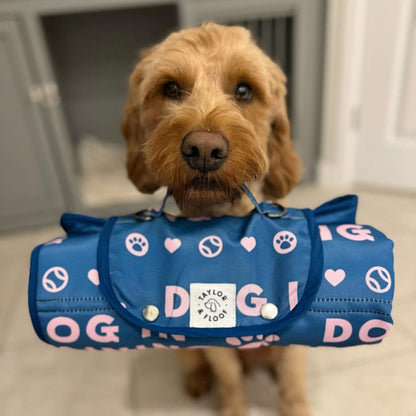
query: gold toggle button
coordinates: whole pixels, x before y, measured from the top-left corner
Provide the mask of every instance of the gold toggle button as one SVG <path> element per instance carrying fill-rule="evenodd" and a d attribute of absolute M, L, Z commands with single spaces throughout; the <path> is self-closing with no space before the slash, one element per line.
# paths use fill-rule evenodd
<path fill-rule="evenodd" d="M 152 305 L 148 305 L 143 309 L 142 314 L 143 318 L 147 321 L 151 322 L 155 321 L 158 317 L 159 315 L 159 310 L 156 306 Z"/>

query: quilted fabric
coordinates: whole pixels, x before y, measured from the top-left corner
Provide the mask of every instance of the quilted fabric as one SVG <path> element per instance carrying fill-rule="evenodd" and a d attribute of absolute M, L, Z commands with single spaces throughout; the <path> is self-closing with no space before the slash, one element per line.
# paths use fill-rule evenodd
<path fill-rule="evenodd" d="M 344 346 L 381 342 L 392 326 L 391 309 L 394 290 L 393 244 L 384 234 L 372 227 L 355 224 L 357 196 L 349 195 L 327 202 L 314 210 L 289 208 L 283 214 L 280 207 L 268 202 L 255 203 L 256 208 L 247 217 L 193 218 L 174 217 L 160 210 L 106 220 L 73 214 L 64 214 L 61 223 L 67 235 L 36 247 L 32 254 L 29 288 L 29 306 L 33 325 L 40 339 L 53 345 L 87 349 L 167 347 L 174 348 L 212 346 L 254 348 L 264 345 L 283 345 L 294 344 Z"/>

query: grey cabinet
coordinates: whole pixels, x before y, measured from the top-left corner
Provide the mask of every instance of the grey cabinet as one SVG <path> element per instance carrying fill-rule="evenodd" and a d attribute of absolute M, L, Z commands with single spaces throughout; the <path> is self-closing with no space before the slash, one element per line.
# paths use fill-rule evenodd
<path fill-rule="evenodd" d="M 26 225 L 49 222 L 56 223 L 61 213 L 71 210 L 97 216 L 105 216 L 131 212 L 148 206 L 126 179 L 124 167 L 120 173 L 117 164 L 121 158 L 111 145 L 122 146 L 124 156 L 124 142 L 119 129 L 128 88 L 127 79 L 137 59 L 138 50 L 156 43 L 173 30 L 211 20 L 227 24 L 240 24 L 246 26 L 266 52 L 281 65 L 288 75 L 288 100 L 294 143 L 304 162 L 306 180 L 313 179 L 319 147 L 319 132 L 325 0 L 156 0 L 32 0 L 0 1 L 0 230 Z M 85 151 L 86 138 L 100 139 L 102 152 Z M 106 169 L 109 150 L 118 158 L 114 170 Z M 94 177 L 89 181 L 82 166 L 89 166 Z M 91 204 L 90 200 L 99 201 L 105 193 L 105 204 Z M 95 163 L 105 167 L 105 178 Z M 86 160 L 82 155 L 95 156 Z M 86 194 L 95 196 L 87 200 Z"/>
<path fill-rule="evenodd" d="M 41 109 L 33 101 L 40 97 L 41 91 L 32 89 L 36 82 L 31 71 L 32 65 L 24 47 L 24 41 L 18 20 L 10 18 L 0 19 L 0 124 L 1 128 L 0 147 L 0 228 L 3 229 L 18 225 L 25 225 L 47 221 L 51 216 L 55 218 L 63 209 L 65 205 L 64 197 L 55 163 L 47 137 L 42 118 Z"/>

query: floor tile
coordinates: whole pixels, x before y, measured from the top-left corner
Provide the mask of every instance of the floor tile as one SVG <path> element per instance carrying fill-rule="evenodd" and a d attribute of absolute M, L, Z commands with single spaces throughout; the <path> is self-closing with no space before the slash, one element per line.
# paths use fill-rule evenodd
<path fill-rule="evenodd" d="M 396 302 L 393 309 L 393 316 L 395 320 L 395 324 L 405 336 L 411 339 L 416 345 L 416 300 L 413 299 L 406 302 Z"/>
<path fill-rule="evenodd" d="M 42 342 L 37 336 L 31 322 L 28 306 L 27 288 L 25 284 L 17 294 L 16 292 L 13 308 L 13 313 L 9 316 L 10 321 L 8 330 L 3 337 L 0 349 L 10 350 L 17 348 L 27 347 L 37 345 Z"/>
<path fill-rule="evenodd" d="M 181 372 L 175 352 L 167 350 L 148 350 L 140 352 L 141 356 L 136 363 L 138 376 L 137 381 L 137 398 L 136 415 L 157 416 L 173 415 L 192 416 L 196 414 L 203 416 L 216 416 L 217 399 L 216 392 L 212 391 L 201 398 L 195 399 L 189 397 L 183 389 Z M 245 378 L 245 384 L 247 399 L 247 404 L 250 416 L 276 416 L 277 392 L 277 386 L 269 373 L 261 369 L 255 369 L 252 374 Z M 162 397 L 156 401 L 155 397 Z"/>
<path fill-rule="evenodd" d="M 406 354 L 414 350 L 415 346 L 413 339 L 398 328 L 394 326 L 386 338 L 381 343 L 372 345 L 362 345 L 344 348 L 328 347 L 309 348 L 308 353 L 309 357 L 308 368 L 310 375 L 313 376 L 331 371 L 335 372 L 347 368 L 359 367 L 373 360 L 381 360 L 385 358 L 398 356 L 402 354 Z"/>
<path fill-rule="evenodd" d="M 414 376 L 416 369 L 415 351 L 398 356 L 385 357 L 371 361 L 358 367 L 348 368 L 334 372 L 323 373 L 320 377 L 315 377 L 309 380 L 311 401 L 315 415 L 360 416 L 410 416 L 416 414 L 416 402 L 415 398 L 416 386 L 416 380 Z"/>
<path fill-rule="evenodd" d="M 170 350 L 146 350 L 139 351 L 139 355 L 135 364 L 136 368 L 135 373 L 137 377 L 136 381 L 137 401 L 135 406 L 137 415 L 156 416 L 160 415 L 175 414 L 189 416 L 196 414 L 201 415 L 215 415 L 215 402 L 214 395 L 210 394 L 199 399 L 193 399 L 186 394 L 183 388 L 182 379 L 182 375 L 175 352 Z"/>
<path fill-rule="evenodd" d="M 111 416 L 120 415 L 128 408 L 127 387 L 128 353 L 114 352 L 91 352 L 59 349 L 42 344 L 26 348 L 20 348 L 3 352 L 0 358 L 1 373 L 0 384 L 0 401 L 3 407 L 2 416 L 21 416 L 30 414 L 32 416 L 59 415 L 66 416 L 90 415 Z"/>

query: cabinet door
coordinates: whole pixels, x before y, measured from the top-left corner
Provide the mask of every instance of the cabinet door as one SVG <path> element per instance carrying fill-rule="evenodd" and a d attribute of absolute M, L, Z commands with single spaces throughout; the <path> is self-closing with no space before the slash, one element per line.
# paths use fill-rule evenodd
<path fill-rule="evenodd" d="M 34 82 L 30 68 L 30 61 L 26 55 L 22 38 L 17 20 L 0 20 L 0 177 L 0 229 L 11 228 L 15 226 L 38 223 L 53 219 L 64 209 L 64 197 L 59 183 L 57 168 L 50 150 L 41 116 L 39 107 L 32 102 L 29 92 Z"/>

